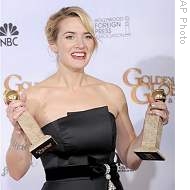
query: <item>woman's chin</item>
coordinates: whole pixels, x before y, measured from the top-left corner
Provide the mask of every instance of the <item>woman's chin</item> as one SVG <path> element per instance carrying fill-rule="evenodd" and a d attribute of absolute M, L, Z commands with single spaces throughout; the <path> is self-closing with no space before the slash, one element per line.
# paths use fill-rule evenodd
<path fill-rule="evenodd" d="M 84 70 L 84 69 L 87 64 L 74 64 L 76 65 L 72 65 L 72 69 L 76 71 L 79 71 Z"/>
<path fill-rule="evenodd" d="M 83 69 L 87 64 L 87 62 L 83 60 L 79 61 L 76 61 L 72 63 L 72 67 L 78 69 Z"/>

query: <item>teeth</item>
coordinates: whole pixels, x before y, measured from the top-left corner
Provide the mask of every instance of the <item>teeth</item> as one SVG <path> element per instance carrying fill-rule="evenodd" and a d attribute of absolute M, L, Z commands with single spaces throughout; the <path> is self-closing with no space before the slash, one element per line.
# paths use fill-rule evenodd
<path fill-rule="evenodd" d="M 77 53 L 72 53 L 72 55 L 76 56 L 81 57 L 85 56 L 85 53 L 79 52 L 75 52 Z"/>

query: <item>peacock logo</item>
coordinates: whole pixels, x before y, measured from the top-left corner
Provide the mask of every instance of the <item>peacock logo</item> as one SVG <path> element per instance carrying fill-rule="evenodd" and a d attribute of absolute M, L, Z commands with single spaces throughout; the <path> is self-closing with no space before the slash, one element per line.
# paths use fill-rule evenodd
<path fill-rule="evenodd" d="M 0 36 L 6 36 L 10 34 L 12 36 L 18 35 L 19 33 L 17 29 L 17 26 L 15 26 L 11 23 L 7 23 L 9 24 L 5 23 L 4 25 L 0 27 Z"/>
<path fill-rule="evenodd" d="M 5 23 L 1 26 L 0 27 L 0 44 L 1 48 L 3 46 L 18 46 L 18 43 L 16 42 L 18 38 L 19 32 L 17 28 L 17 26 L 16 26 L 11 23 Z"/>

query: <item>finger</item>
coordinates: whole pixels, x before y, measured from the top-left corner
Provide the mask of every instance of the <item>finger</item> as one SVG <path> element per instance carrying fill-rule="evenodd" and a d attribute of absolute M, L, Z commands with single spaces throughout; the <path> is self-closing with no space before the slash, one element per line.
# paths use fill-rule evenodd
<path fill-rule="evenodd" d="M 8 106 L 9 107 L 14 107 L 25 106 L 25 102 L 24 102 L 20 100 L 15 100 L 11 102 Z"/>
<path fill-rule="evenodd" d="M 13 121 L 17 121 L 20 116 L 24 113 L 25 109 L 25 108 L 20 107 L 17 111 L 16 109 L 13 115 L 12 114 Z"/>
<path fill-rule="evenodd" d="M 23 100 L 21 101 L 26 102 L 27 96 L 26 97 L 26 92 L 23 90 L 24 91 L 20 92 L 20 100 Z"/>
<path fill-rule="evenodd" d="M 22 114 L 25 110 L 26 112 L 26 107 L 20 106 L 21 107 L 16 107 L 14 110 L 14 112 L 19 113 L 17 112 L 22 112 Z"/>
<path fill-rule="evenodd" d="M 150 109 L 152 110 L 153 109 L 166 110 L 167 110 L 167 107 L 165 103 L 160 101 L 161 102 L 154 102 L 150 104 Z"/>
<path fill-rule="evenodd" d="M 148 98 L 149 104 L 153 104 L 151 103 L 155 102 L 152 96 L 151 96 Z"/>
<path fill-rule="evenodd" d="M 12 113 L 14 109 L 14 107 L 12 106 L 7 106 L 6 110 L 7 114 L 10 113 Z"/>
<path fill-rule="evenodd" d="M 168 120 L 168 113 L 166 111 L 160 110 L 151 110 L 149 113 L 149 114 L 156 115 L 162 118 L 163 121 Z"/>
<path fill-rule="evenodd" d="M 25 108 L 25 107 L 24 103 L 19 102 L 18 104 L 18 102 L 13 104 L 12 104 L 7 107 L 6 112 L 7 110 L 7 115 L 11 116 L 14 112 L 19 110 L 20 109 Z"/>
<path fill-rule="evenodd" d="M 15 125 L 15 124 L 20 116 L 22 115 L 25 110 L 26 112 L 26 108 L 24 107 L 18 107 L 16 108 L 12 111 L 7 111 L 7 116 L 13 125 Z"/>
<path fill-rule="evenodd" d="M 15 132 L 18 134 L 23 134 L 23 130 L 18 123 L 19 122 L 17 122 L 14 127 Z"/>

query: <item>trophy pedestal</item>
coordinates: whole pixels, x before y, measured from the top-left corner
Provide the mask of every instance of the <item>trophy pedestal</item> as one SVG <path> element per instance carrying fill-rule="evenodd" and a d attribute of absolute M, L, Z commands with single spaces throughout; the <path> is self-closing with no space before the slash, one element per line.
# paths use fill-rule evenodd
<path fill-rule="evenodd" d="M 46 134 L 42 140 L 41 138 L 39 142 L 34 144 L 30 146 L 29 150 L 33 155 L 36 159 L 40 157 L 40 156 L 46 152 L 47 152 L 53 148 L 57 143 L 55 141 L 51 136 L 47 135 Z"/>
<path fill-rule="evenodd" d="M 160 152 L 158 148 L 157 150 L 156 148 L 150 150 L 150 148 L 138 148 L 140 149 L 136 149 L 134 152 L 143 160 L 151 160 L 164 161 L 165 159 Z"/>

